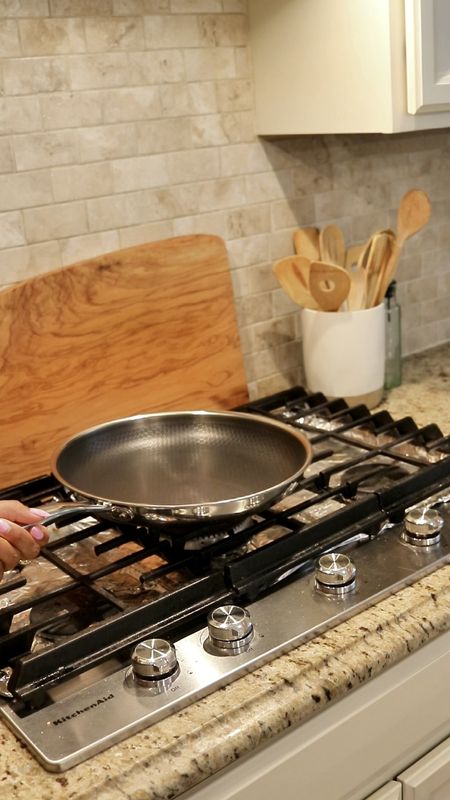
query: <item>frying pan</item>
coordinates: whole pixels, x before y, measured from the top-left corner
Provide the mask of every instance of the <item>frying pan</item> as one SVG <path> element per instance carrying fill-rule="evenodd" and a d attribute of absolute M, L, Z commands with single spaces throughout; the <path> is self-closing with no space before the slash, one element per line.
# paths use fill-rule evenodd
<path fill-rule="evenodd" d="M 53 458 L 52 471 L 59 481 L 81 502 L 58 504 L 58 509 L 44 521 L 45 526 L 69 516 L 92 514 L 97 517 L 184 532 L 201 527 L 231 526 L 244 517 L 271 504 L 297 487 L 299 478 L 311 459 L 310 443 L 299 431 L 280 422 L 257 415 L 235 412 L 182 411 L 146 414 L 117 419 L 85 430 L 66 441 Z"/>

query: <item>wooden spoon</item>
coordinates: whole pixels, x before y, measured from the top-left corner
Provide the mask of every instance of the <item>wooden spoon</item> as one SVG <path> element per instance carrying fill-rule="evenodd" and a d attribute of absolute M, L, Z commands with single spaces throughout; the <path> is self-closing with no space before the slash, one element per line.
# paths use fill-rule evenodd
<path fill-rule="evenodd" d="M 364 269 L 365 275 L 365 297 L 366 301 L 365 306 L 367 308 L 374 307 L 377 296 L 380 282 L 382 279 L 394 245 L 395 236 L 392 232 L 382 231 L 373 235 L 370 241 L 370 247 Z"/>
<path fill-rule="evenodd" d="M 346 252 L 345 264 L 345 268 L 350 271 L 357 266 L 359 258 L 364 250 L 366 245 L 367 244 L 362 244 L 354 245 L 349 247 Z"/>
<path fill-rule="evenodd" d="M 320 260 L 323 262 L 336 264 L 344 267 L 346 250 L 343 233 L 339 227 L 335 225 L 327 225 L 319 232 Z"/>
<path fill-rule="evenodd" d="M 319 237 L 319 230 L 315 227 L 304 227 L 306 228 L 297 229 L 293 235 L 294 247 L 296 254 L 307 257 L 311 260 L 316 260 L 320 258 Z"/>
<path fill-rule="evenodd" d="M 309 288 L 309 282 L 310 260 L 303 256 L 290 256 L 274 262 L 273 271 L 281 286 L 291 299 L 297 304 L 305 308 L 317 310 L 319 307 L 317 303 L 311 295 Z"/>
<path fill-rule="evenodd" d="M 337 311 L 346 299 L 349 293 L 351 282 L 350 276 L 346 270 L 337 265 L 320 261 L 310 263 L 309 284 L 309 288 L 312 296 L 322 310 L 327 311 Z"/>
<path fill-rule="evenodd" d="M 381 303 L 386 293 L 388 286 L 393 278 L 404 242 L 410 237 L 421 230 L 428 223 L 431 212 L 431 203 L 426 193 L 420 190 L 409 190 L 401 199 L 398 211 L 397 222 L 397 235 L 393 242 L 391 255 L 380 275 L 380 279 L 377 288 L 375 300 L 375 304 Z"/>

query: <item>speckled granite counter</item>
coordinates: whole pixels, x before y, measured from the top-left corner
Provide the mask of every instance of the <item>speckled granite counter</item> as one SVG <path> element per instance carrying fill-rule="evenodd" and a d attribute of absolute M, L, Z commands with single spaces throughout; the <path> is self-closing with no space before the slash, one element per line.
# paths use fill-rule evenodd
<path fill-rule="evenodd" d="M 160 800 L 175 797 L 295 723 L 306 720 L 323 708 L 450 627 L 450 564 L 323 635 L 264 666 L 192 706 L 61 775 L 46 773 L 1 722 L 0 727 L 0 797 L 4 800 L 29 800 L 30 795 L 45 800 L 65 798 L 108 800 Z M 390 393 L 383 404 L 395 418 L 411 414 L 420 425 L 432 421 L 440 425 L 444 433 L 450 433 L 450 344 L 408 359 L 405 365 L 403 385 Z"/>

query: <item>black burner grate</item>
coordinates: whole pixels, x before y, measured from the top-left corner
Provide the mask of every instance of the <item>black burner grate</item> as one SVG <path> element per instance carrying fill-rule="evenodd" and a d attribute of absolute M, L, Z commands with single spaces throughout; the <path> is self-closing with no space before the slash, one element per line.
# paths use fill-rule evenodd
<path fill-rule="evenodd" d="M 386 410 L 371 414 L 364 405 L 351 408 L 342 400 L 327 401 L 322 394 L 308 394 L 300 386 L 242 406 L 238 410 L 270 416 L 300 428 L 310 439 L 315 456 L 294 494 L 248 520 L 241 528 L 209 536 L 205 530 L 175 537 L 130 525 L 114 525 L 89 519 L 65 525 L 42 551 L 42 562 L 59 577 L 55 584 L 37 581 L 37 590 L 28 594 L 31 567 L 21 567 L 0 584 L 0 668 L 13 670 L 8 687 L 17 699 L 32 705 L 45 702 L 45 690 L 62 677 L 72 676 L 110 657 L 127 651 L 132 644 L 149 635 L 180 635 L 220 603 L 252 600 L 306 570 L 319 553 L 349 540 L 363 541 L 376 535 L 388 520 L 399 521 L 407 508 L 450 484 L 450 437 L 444 437 L 436 424 L 419 428 L 410 417 L 395 421 Z M 14 498 L 34 507 L 67 498 L 65 490 L 52 476 L 45 476 L 0 491 L 0 499 Z M 133 587 L 116 594 L 111 588 L 124 575 Z"/>

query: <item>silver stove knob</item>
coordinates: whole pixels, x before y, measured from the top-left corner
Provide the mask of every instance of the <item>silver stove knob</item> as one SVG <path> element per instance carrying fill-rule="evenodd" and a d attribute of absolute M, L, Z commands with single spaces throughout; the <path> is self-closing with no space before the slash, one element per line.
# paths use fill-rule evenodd
<path fill-rule="evenodd" d="M 411 510 L 405 515 L 404 526 L 404 530 L 401 535 L 403 540 L 411 544 L 419 546 L 425 546 L 438 543 L 440 539 L 440 532 L 444 522 L 443 518 L 437 510 L 430 508 L 416 508 Z"/>
<path fill-rule="evenodd" d="M 250 616 L 247 610 L 241 607 L 234 605 L 225 605 L 217 608 L 210 612 L 208 616 L 208 630 L 210 642 L 216 647 L 220 649 L 230 651 L 234 653 L 241 652 L 251 639 L 253 635 L 253 627 Z"/>
<path fill-rule="evenodd" d="M 159 638 L 145 640 L 139 643 L 135 648 L 131 657 L 132 668 L 135 676 L 146 681 L 161 681 L 171 676 L 176 670 L 178 666 L 176 655 L 175 647 L 167 641 Z"/>
<path fill-rule="evenodd" d="M 356 568 L 353 562 L 346 554 L 340 553 L 327 553 L 319 557 L 316 563 L 315 580 L 316 588 L 323 592 L 339 595 L 350 591 L 355 587 L 356 579 Z"/>

